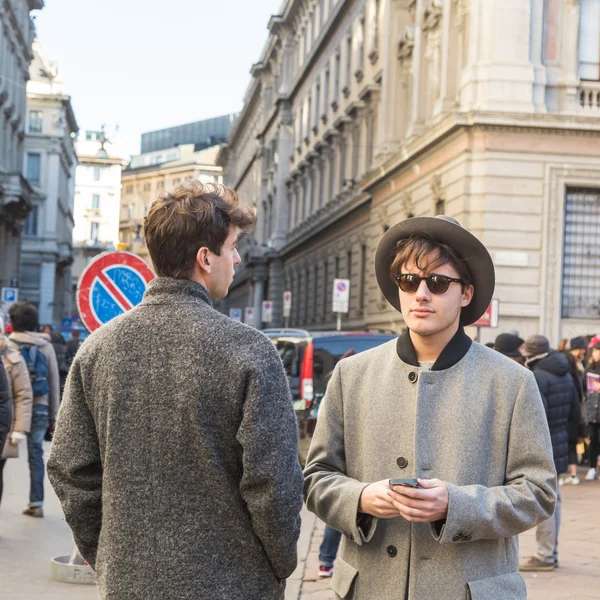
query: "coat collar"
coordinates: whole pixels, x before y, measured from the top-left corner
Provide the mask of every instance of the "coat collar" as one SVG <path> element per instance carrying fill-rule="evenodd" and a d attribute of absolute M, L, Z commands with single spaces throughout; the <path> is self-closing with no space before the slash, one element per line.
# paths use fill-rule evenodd
<path fill-rule="evenodd" d="M 157 277 L 150 282 L 143 296 L 142 304 L 190 303 L 201 301 L 212 307 L 212 301 L 205 287 L 198 283 L 187 279 L 179 279 L 168 277 Z"/>
<path fill-rule="evenodd" d="M 443 350 L 432 367 L 431 371 L 438 371 L 447 369 L 457 364 L 467 353 L 472 345 L 472 341 L 465 333 L 461 327 Z M 397 354 L 402 361 L 407 364 L 418 367 L 419 362 L 407 328 L 404 333 L 398 338 L 397 345 Z"/>

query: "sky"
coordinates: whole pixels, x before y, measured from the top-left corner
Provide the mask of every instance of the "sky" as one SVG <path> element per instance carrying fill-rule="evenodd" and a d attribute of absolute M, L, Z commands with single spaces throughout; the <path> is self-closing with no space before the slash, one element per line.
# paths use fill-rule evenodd
<path fill-rule="evenodd" d="M 267 25 L 270 17 L 281 9 L 281 0 L 45 0 L 45 9 L 34 12 L 38 39 L 48 60 L 58 62 L 63 72 L 66 91 L 71 97 L 79 128 L 98 129 L 104 124 L 110 129 L 118 125 L 124 147 L 131 154 L 139 153 L 141 133 L 239 111 L 243 105 L 243 97 L 251 78 L 249 72 L 252 64 L 258 61 L 268 35 Z"/>

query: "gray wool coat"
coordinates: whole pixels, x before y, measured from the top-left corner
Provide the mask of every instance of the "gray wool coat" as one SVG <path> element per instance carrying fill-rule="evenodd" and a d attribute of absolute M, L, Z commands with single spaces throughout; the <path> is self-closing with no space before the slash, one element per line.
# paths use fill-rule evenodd
<path fill-rule="evenodd" d="M 96 570 L 101 598 L 108 600 L 280 600 L 284 593 L 284 580 L 294 571 L 302 501 L 302 475 L 297 458 L 297 427 L 285 373 L 276 349 L 265 335 L 214 310 L 204 287 L 188 280 L 158 278 L 151 282 L 140 305 L 97 330 L 84 342 L 73 363 L 66 386 L 48 466 L 48 476 L 59 497 L 80 552 Z"/>
<path fill-rule="evenodd" d="M 533 375 L 517 363 L 470 340 L 461 330 L 445 349 L 431 371 L 420 370 L 408 335 L 338 363 L 324 398 L 305 469 L 305 496 L 309 509 L 344 536 L 332 582 L 337 598 L 360 600 L 442 599 L 447 600 L 514 600 L 527 598 L 525 584 L 518 571 L 518 535 L 554 514 L 556 479 L 545 412 Z M 370 483 L 394 477 L 438 478 L 448 483 L 449 501 L 447 520 L 433 524 L 408 522 L 401 517 L 387 520 L 357 515 L 361 491 Z"/>

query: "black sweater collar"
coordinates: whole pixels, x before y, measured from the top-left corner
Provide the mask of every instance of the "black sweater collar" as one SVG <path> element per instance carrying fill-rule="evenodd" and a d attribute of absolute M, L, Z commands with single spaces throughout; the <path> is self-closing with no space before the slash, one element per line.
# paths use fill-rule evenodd
<path fill-rule="evenodd" d="M 455 335 L 443 350 L 435 362 L 431 370 L 438 371 L 447 369 L 458 363 L 467 353 L 471 347 L 472 341 L 460 327 Z M 397 345 L 397 353 L 399 357 L 404 363 L 417 367 L 419 362 L 407 328 L 404 333 L 398 338 Z"/>

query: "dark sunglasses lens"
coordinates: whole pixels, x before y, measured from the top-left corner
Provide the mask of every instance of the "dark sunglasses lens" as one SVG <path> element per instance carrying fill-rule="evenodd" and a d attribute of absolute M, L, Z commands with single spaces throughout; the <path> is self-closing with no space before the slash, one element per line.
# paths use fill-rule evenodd
<path fill-rule="evenodd" d="M 443 294 L 448 290 L 450 282 L 446 277 L 434 275 L 427 278 L 427 284 L 430 291 L 435 294 Z"/>
<path fill-rule="evenodd" d="M 421 282 L 421 278 L 417 276 L 408 274 L 410 275 L 401 275 L 397 278 L 398 284 L 401 290 L 407 293 L 412 293 L 416 292 Z"/>

